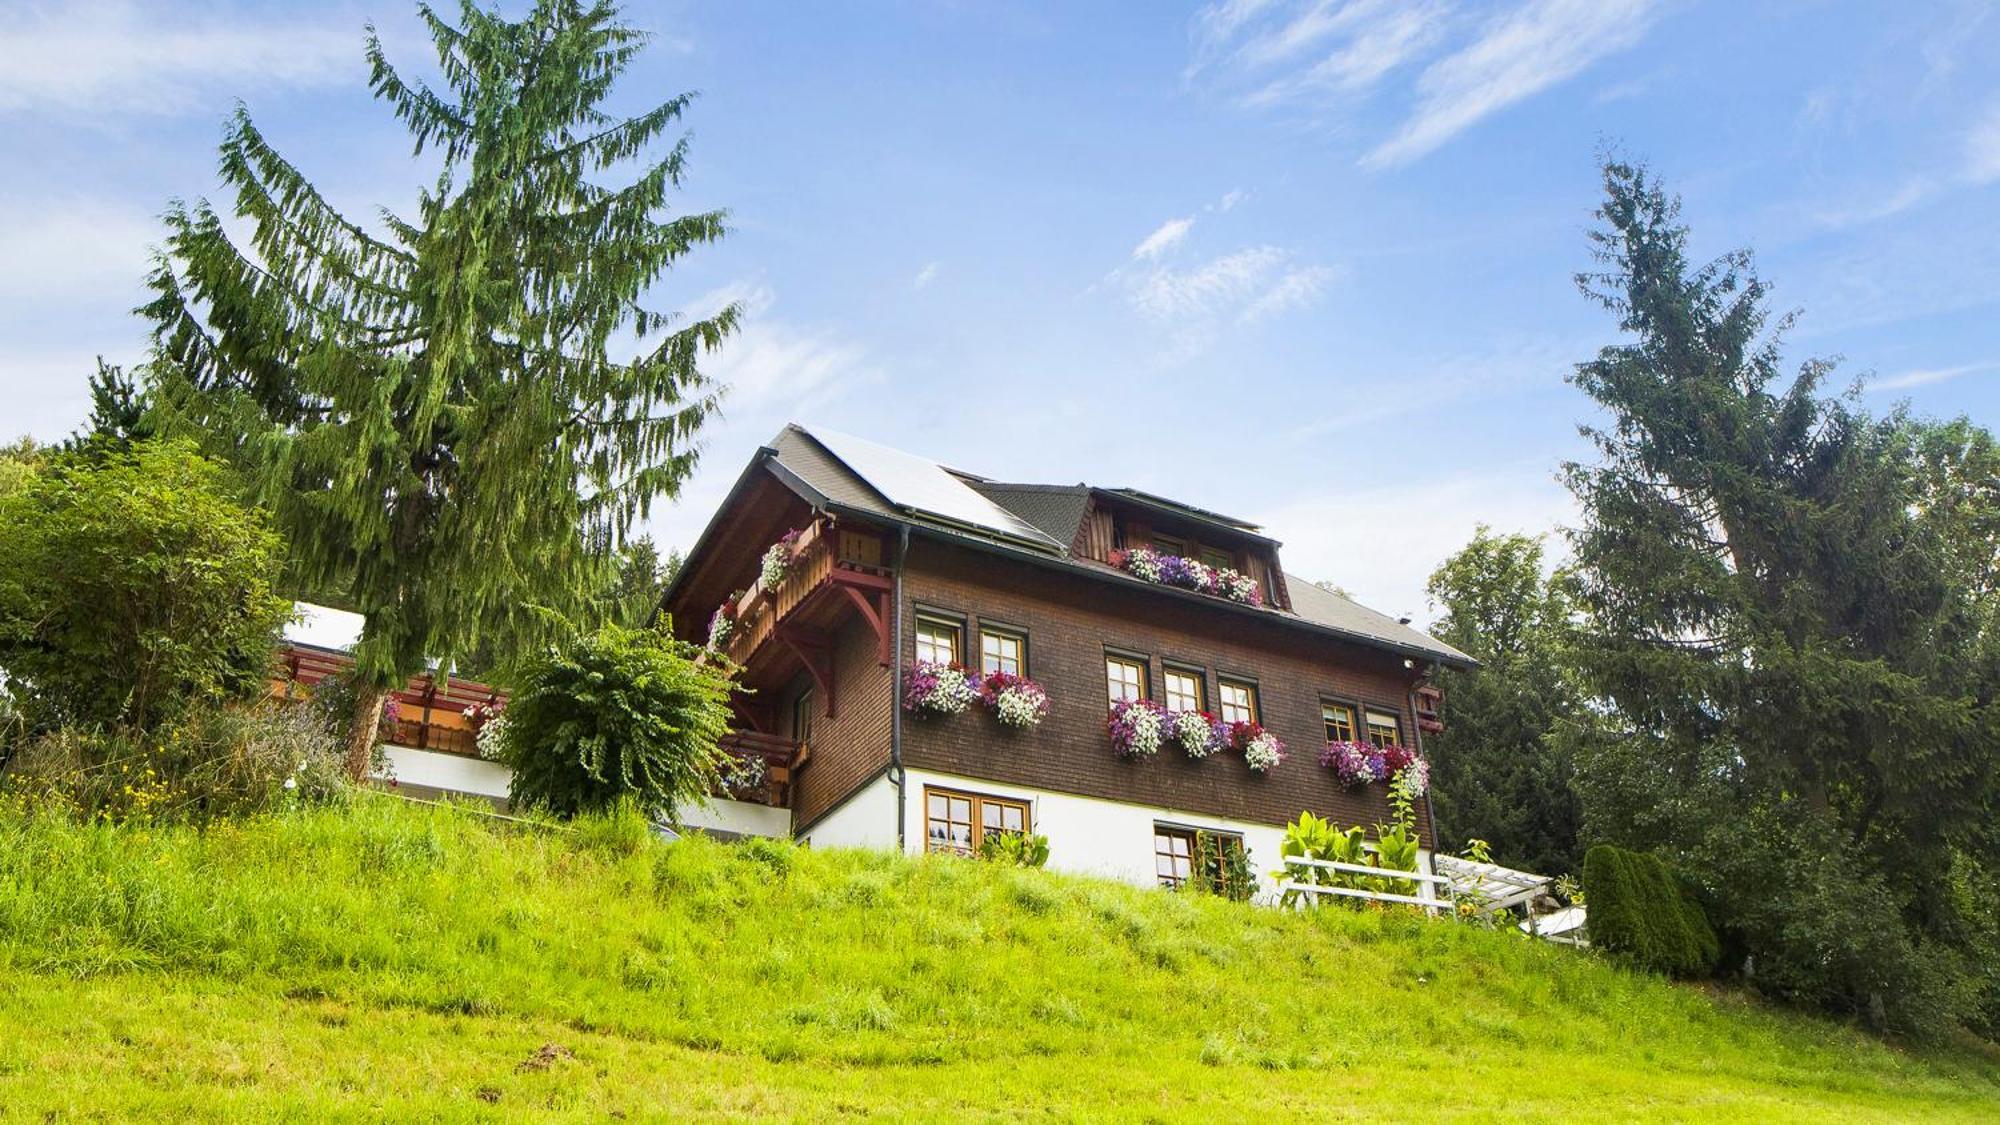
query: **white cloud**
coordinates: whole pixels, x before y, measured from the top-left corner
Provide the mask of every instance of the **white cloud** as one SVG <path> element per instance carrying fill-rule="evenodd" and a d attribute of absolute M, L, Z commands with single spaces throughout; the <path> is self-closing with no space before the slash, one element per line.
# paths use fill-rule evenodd
<path fill-rule="evenodd" d="M 22 302 L 77 295 L 100 296 L 106 291 L 132 295 L 141 289 L 148 266 L 149 245 L 158 241 L 163 231 L 151 217 L 134 208 L 95 200 L 18 200 L 0 208 L 0 260 L 8 267 L 0 273 L 0 299 Z"/>
<path fill-rule="evenodd" d="M 1191 216 L 1167 220 L 1152 232 L 1135 247 L 1131 255 L 1133 261 L 1145 261 L 1157 259 L 1182 242 L 1195 221 Z"/>
<path fill-rule="evenodd" d="M 754 420 L 775 412 L 790 417 L 857 387 L 880 379 L 864 362 L 865 350 L 829 331 L 797 326 L 771 316 L 777 298 L 770 286 L 758 281 L 737 281 L 696 298 L 685 306 L 690 318 L 707 316 L 734 302 L 742 310 L 738 331 L 702 364 L 705 374 L 729 387 L 724 409 L 741 419 Z"/>
<path fill-rule="evenodd" d="M 1248 324 L 1311 304 L 1334 275 L 1335 271 L 1329 267 L 1315 265 L 1288 270 L 1246 306 L 1238 318 L 1238 323 Z"/>
<path fill-rule="evenodd" d="M 352 80 L 363 72 L 360 22 L 230 18 L 223 14 L 164 13 L 123 2 L 67 4 L 12 12 L 0 28 L 0 113 L 55 109 L 97 113 L 177 113 L 206 100 L 203 95 L 236 93 L 247 84 L 300 86 Z"/>
<path fill-rule="evenodd" d="M 1985 184 L 2000 180 L 2000 104 L 1990 108 L 1969 133 L 1965 143 L 1966 177 L 1975 184 Z"/>
<path fill-rule="evenodd" d="M 1250 199 L 1250 193 L 1242 189 L 1232 189 L 1224 194 L 1212 207 L 1215 210 L 1226 213 Z"/>
<path fill-rule="evenodd" d="M 1213 4 L 1196 15 L 1193 25 L 1194 51 L 1184 77 L 1217 88 L 1246 108 L 1303 110 L 1317 118 L 1352 114 L 1387 87 L 1393 75 L 1422 68 L 1411 91 L 1416 106 L 1392 137 L 1376 145 L 1363 159 L 1370 166 L 1391 166 L 1417 159 L 1490 114 L 1578 74 L 1603 57 L 1636 44 L 1649 30 L 1659 0 L 1515 0 L 1494 16 L 1495 5 L 1463 5 L 1441 0 L 1289 0 L 1282 2 Z"/>
<path fill-rule="evenodd" d="M 912 283 L 913 288 L 919 290 L 927 288 L 937 277 L 940 269 L 940 263 L 933 261 L 924 265 L 915 276 Z"/>
<path fill-rule="evenodd" d="M 1871 391 L 1885 391 L 1905 389 L 1947 381 L 1971 374 L 2000 369 L 2000 363 L 1989 362 L 1938 368 L 1907 370 L 1869 382 L 1866 387 Z"/>
<path fill-rule="evenodd" d="M 1474 42 L 1427 67 L 1417 85 L 1422 97 L 1417 109 L 1393 138 L 1370 152 L 1362 163 L 1376 167 L 1400 165 L 1428 153 L 1486 116 L 1575 75 L 1603 57 L 1635 45 L 1648 31 L 1653 14 L 1652 0 L 1536 0 L 1489 25 Z"/>
<path fill-rule="evenodd" d="M 1272 275 L 1291 255 L 1276 246 L 1260 245 L 1232 252 L 1181 270 L 1167 265 L 1155 268 L 1135 278 L 1128 294 L 1134 309 L 1155 319 L 1169 320 L 1211 316 L 1254 300 L 1270 281 Z"/>
<path fill-rule="evenodd" d="M 1363 482 L 1321 481 L 1318 488 L 1251 516 L 1283 541 L 1282 558 L 1286 571 L 1313 580 L 1329 580 L 1350 591 L 1361 604 L 1392 615 L 1412 614 L 1419 626 L 1430 619 L 1424 587 L 1429 574 L 1449 555 L 1466 545 L 1481 522 L 1500 532 L 1547 533 L 1578 518 L 1574 500 L 1555 478 L 1555 461 L 1495 465 L 1449 477 L 1370 487 Z M 1357 513 L 1374 513 L 1369 519 L 1392 523 L 1393 534 L 1369 536 L 1372 550 L 1355 551 Z M 1562 552 L 1562 539 L 1552 536 L 1547 545 L 1551 554 Z"/>

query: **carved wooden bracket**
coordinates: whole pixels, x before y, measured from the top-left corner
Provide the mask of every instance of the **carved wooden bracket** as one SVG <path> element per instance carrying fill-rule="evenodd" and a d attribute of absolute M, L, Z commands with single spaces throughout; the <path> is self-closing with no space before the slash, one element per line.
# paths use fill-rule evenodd
<path fill-rule="evenodd" d="M 781 626 L 775 634 L 803 663 L 825 701 L 824 716 L 829 719 L 837 717 L 837 696 L 831 643 L 825 634 L 815 630 Z"/>

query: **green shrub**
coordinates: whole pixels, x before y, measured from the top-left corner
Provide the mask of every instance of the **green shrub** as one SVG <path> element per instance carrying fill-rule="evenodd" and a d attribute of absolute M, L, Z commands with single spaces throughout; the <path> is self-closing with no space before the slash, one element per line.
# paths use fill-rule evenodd
<path fill-rule="evenodd" d="M 677 820 L 679 806 L 704 799 L 718 788 L 726 758 L 717 743 L 730 729 L 729 695 L 735 688 L 720 672 L 696 662 L 699 650 L 658 631 L 609 626 L 530 663 L 520 674 L 521 688 L 509 704 L 501 757 L 514 770 L 510 793 L 514 803 L 565 818 L 606 809 L 629 797 L 648 815 Z"/>
<path fill-rule="evenodd" d="M 1589 904 L 1588 930 L 1592 945 L 1641 967 L 1678 977 L 1701 977 L 1713 972 L 1720 954 L 1718 939 L 1694 894 L 1657 856 L 1600 844 L 1585 854 L 1584 884 Z"/>
<path fill-rule="evenodd" d="M 16 706 L 35 730 L 64 726 L 120 726 L 145 731 L 191 708 L 259 691 L 268 673 L 277 634 L 291 607 L 271 589 L 284 546 L 263 515 L 236 502 L 224 468 L 179 443 L 145 442 L 126 452 L 58 456 L 0 497 L 0 661 Z"/>
<path fill-rule="evenodd" d="M 26 740 L 0 780 L 0 789 L 34 803 L 96 820 L 200 821 L 259 812 L 292 803 L 327 803 L 346 796 L 340 742 L 309 707 L 269 703 L 254 707 L 227 707 L 194 711 L 150 731 L 61 728 Z"/>
<path fill-rule="evenodd" d="M 1038 834 L 1032 835 L 1016 832 L 996 832 L 983 837 L 979 852 L 980 858 L 1021 867 L 1039 868 L 1045 864 L 1049 856 L 1048 837 Z"/>

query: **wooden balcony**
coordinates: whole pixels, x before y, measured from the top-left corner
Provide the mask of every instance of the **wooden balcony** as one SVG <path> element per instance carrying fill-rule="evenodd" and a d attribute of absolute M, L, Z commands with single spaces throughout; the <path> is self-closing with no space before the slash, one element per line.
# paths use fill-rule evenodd
<path fill-rule="evenodd" d="M 732 788 L 721 794 L 732 799 L 781 808 L 789 807 L 791 784 L 796 771 L 808 760 L 810 753 L 808 746 L 790 740 L 751 731 L 736 731 L 724 737 L 719 744 L 724 752 L 739 759 L 760 759 L 764 766 L 764 780 L 759 786 Z"/>
<path fill-rule="evenodd" d="M 754 587 L 739 598 L 735 613 L 736 629 L 723 655 L 744 669 L 744 681 L 757 686 L 782 681 L 802 663 L 817 684 L 829 716 L 838 713 L 832 665 L 832 631 L 850 614 L 859 616 L 876 636 L 878 662 L 887 667 L 891 658 L 889 619 L 893 583 L 884 561 L 883 539 L 873 532 L 841 526 L 823 516 L 803 530 L 794 545 L 792 560 L 785 577 L 774 591 Z"/>
<path fill-rule="evenodd" d="M 1416 719 L 1419 729 L 1427 733 L 1441 733 L 1446 729 L 1441 713 L 1443 693 L 1439 688 L 1427 684 L 1417 687 L 1415 694 Z"/>

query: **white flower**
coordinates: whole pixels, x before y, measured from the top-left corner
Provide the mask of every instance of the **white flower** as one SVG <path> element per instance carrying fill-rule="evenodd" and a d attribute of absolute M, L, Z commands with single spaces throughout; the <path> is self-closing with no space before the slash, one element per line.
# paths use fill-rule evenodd
<path fill-rule="evenodd" d="M 1181 711 L 1174 714 L 1171 721 L 1172 737 L 1191 758 L 1200 759 L 1206 757 L 1215 749 L 1214 729 L 1211 718 L 1200 711 Z"/>
<path fill-rule="evenodd" d="M 1267 731 L 1256 734 L 1246 743 L 1243 750 L 1246 763 L 1251 769 L 1260 773 L 1269 770 L 1281 761 L 1283 752 L 1281 743 Z"/>
<path fill-rule="evenodd" d="M 775 593 L 785 580 L 791 561 L 791 544 L 782 541 L 772 545 L 762 556 L 759 579 L 759 587 L 768 593 Z"/>
<path fill-rule="evenodd" d="M 503 714 L 486 721 L 480 728 L 475 737 L 475 747 L 479 758 L 490 761 L 496 761 L 500 758 L 504 735 L 508 720 Z"/>
<path fill-rule="evenodd" d="M 1017 686 L 1008 688 L 998 693 L 995 702 L 995 713 L 999 721 L 1006 725 L 1019 728 L 1032 727 L 1040 722 L 1046 711 L 1046 698 Z"/>

